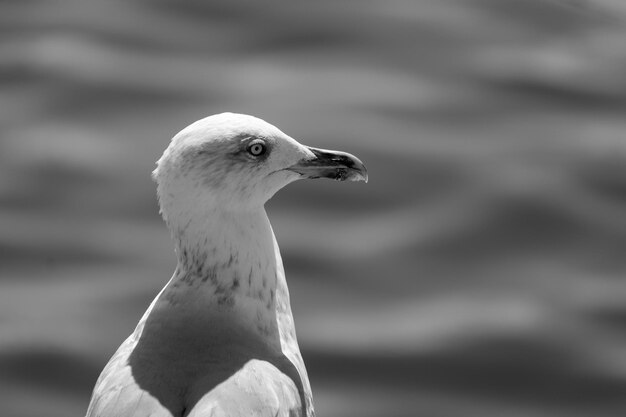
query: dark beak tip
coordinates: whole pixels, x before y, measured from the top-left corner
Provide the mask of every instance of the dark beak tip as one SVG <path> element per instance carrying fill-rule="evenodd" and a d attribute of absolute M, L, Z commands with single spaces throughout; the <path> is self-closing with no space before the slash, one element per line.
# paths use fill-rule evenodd
<path fill-rule="evenodd" d="M 354 182 L 358 182 L 363 181 L 364 183 L 368 183 L 368 174 L 367 170 L 365 166 L 361 161 L 357 159 L 358 163 L 357 163 L 349 168 L 345 180 Z"/>
<path fill-rule="evenodd" d="M 297 165 L 290 168 L 294 171 L 308 178 L 328 178 L 340 181 L 350 181 L 355 182 L 362 181 L 368 183 L 368 173 L 364 164 L 355 156 L 345 152 L 337 151 L 332 151 L 314 148 L 309 147 L 315 158 L 302 161 Z"/>
<path fill-rule="evenodd" d="M 363 181 L 364 183 L 368 183 L 368 174 L 366 170 L 365 171 L 354 176 L 349 180 L 356 182 Z"/>

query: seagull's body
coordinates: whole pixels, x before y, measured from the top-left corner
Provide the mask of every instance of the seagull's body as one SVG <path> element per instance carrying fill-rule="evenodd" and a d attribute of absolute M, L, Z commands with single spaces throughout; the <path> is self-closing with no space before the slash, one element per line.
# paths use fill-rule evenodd
<path fill-rule="evenodd" d="M 129 338 L 121 345 L 104 369 L 95 386 L 87 417 L 104 417 L 305 416 L 314 416 L 312 396 L 306 370 L 298 347 L 283 266 L 278 246 L 263 206 L 274 193 L 288 183 L 303 177 L 366 180 L 367 174 L 361 162 L 349 154 L 320 150 L 303 146 L 273 126 L 252 116 L 225 113 L 199 120 L 176 135 L 160 160 L 154 174 L 157 183 L 161 211 L 175 239 L 178 262 L 174 275 L 152 303 Z"/>

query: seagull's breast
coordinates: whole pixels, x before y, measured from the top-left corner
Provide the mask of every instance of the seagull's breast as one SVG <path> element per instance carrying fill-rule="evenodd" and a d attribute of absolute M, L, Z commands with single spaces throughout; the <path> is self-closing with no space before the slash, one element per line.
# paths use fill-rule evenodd
<path fill-rule="evenodd" d="M 221 416 L 240 417 L 255 415 L 271 417 L 280 416 L 302 416 L 302 409 L 298 389 L 294 381 L 282 372 L 270 362 L 256 359 L 251 359 L 229 378 L 211 390 L 207 390 L 205 385 L 211 385 L 210 381 L 200 381 L 191 393 L 190 402 L 194 404 L 187 417 Z"/>
<path fill-rule="evenodd" d="M 103 372 L 96 385 L 100 395 L 90 406 L 87 416 L 92 417 L 102 416 L 131 417 L 147 416 L 156 417 L 197 417 L 212 416 L 216 417 L 271 416 L 302 416 L 301 396 L 294 380 L 279 369 L 281 359 L 262 354 L 262 349 L 234 347 L 231 351 L 219 353 L 212 362 L 196 363 L 192 361 L 172 363 L 166 363 L 150 354 L 138 355 L 136 341 L 131 337 L 121 346 Z"/>

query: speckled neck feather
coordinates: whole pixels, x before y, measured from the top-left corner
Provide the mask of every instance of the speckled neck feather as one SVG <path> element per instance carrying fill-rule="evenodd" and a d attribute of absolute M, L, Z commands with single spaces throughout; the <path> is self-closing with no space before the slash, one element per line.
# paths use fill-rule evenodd
<path fill-rule="evenodd" d="M 257 325 L 267 327 L 274 319 L 275 295 L 277 284 L 277 248 L 274 244 L 273 234 L 265 212 L 261 211 L 237 213 L 214 211 L 205 216 L 192 218 L 182 226 L 173 231 L 178 259 L 177 270 L 170 289 L 165 294 L 173 300 L 201 296 L 203 302 L 217 309 L 232 310 L 233 314 L 252 321 Z M 253 317 L 246 317 L 252 304 L 258 307 Z"/>

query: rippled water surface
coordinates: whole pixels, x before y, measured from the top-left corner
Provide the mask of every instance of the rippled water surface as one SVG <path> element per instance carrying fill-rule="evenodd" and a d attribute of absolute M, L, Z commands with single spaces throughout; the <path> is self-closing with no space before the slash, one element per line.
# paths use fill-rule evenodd
<path fill-rule="evenodd" d="M 370 172 L 370 183 L 298 182 L 279 193 L 268 205 L 286 267 L 298 333 L 320 416 L 568 416 L 626 416 L 626 6 L 619 1 L 500 0 L 257 2 L 225 1 L 14 1 L 0 3 L 0 412 L 1 416 L 83 416 L 97 374 L 172 273 L 175 262 L 169 234 L 160 219 L 150 172 L 172 135 L 194 120 L 226 109 L 265 118 L 305 144 L 349 151 L 364 159 Z"/>

